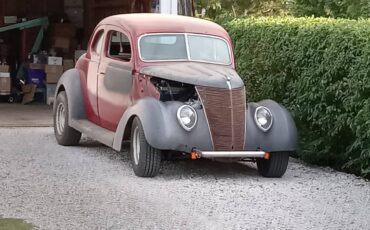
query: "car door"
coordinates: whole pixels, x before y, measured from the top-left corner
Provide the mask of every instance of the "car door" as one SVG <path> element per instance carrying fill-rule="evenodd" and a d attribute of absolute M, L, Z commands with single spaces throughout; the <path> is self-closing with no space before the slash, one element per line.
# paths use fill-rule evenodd
<path fill-rule="evenodd" d="M 89 52 L 90 56 L 87 74 L 86 79 L 86 89 L 87 87 L 86 97 L 87 97 L 85 101 L 86 105 L 86 112 L 88 120 L 89 120 L 99 125 L 98 97 L 97 94 L 98 74 L 99 68 L 102 52 L 104 41 L 104 31 L 103 27 L 99 27 L 96 31 L 91 41 L 90 50 Z"/>
<path fill-rule="evenodd" d="M 125 111 L 132 103 L 132 99 L 131 95 L 133 84 L 133 62 L 131 59 L 132 49 L 131 47 L 130 36 L 119 28 L 110 25 L 107 29 L 105 46 L 102 57 L 100 61 L 98 79 L 98 107 L 100 122 L 101 126 L 110 130 L 115 131 L 122 116 Z"/>

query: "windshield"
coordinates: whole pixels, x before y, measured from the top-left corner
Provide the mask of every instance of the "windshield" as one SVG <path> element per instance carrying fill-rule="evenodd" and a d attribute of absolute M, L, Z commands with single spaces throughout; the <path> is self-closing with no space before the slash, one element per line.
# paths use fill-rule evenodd
<path fill-rule="evenodd" d="M 187 60 L 223 64 L 227 65 L 231 63 L 230 52 L 229 46 L 225 40 L 216 37 L 199 35 L 181 34 L 157 34 L 153 35 L 146 35 L 141 38 L 139 42 L 140 52 L 140 56 L 143 61 L 182 61 Z"/>

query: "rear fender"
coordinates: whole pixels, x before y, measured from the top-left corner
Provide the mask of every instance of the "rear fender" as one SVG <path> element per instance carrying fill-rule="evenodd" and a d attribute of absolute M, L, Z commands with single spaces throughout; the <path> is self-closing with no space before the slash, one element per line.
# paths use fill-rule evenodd
<path fill-rule="evenodd" d="M 70 69 L 63 73 L 63 74 L 59 80 L 57 85 L 55 94 L 54 99 L 54 103 L 56 100 L 56 98 L 59 92 L 63 90 L 65 91 L 67 96 L 68 102 L 69 120 L 76 119 L 74 120 L 81 119 L 86 119 L 86 113 L 85 115 L 83 96 L 81 85 L 80 71 L 77 69 Z M 55 112 L 56 107 L 56 103 L 54 104 L 53 108 Z"/>
<path fill-rule="evenodd" d="M 119 123 L 115 136 L 113 146 L 115 150 L 120 151 L 122 146 L 122 142 L 125 132 L 131 132 L 131 122 L 134 117 L 138 117 L 142 124 L 146 140 L 152 147 L 163 150 L 174 150 L 178 151 L 189 152 L 194 148 L 209 150 L 213 149 L 212 141 L 210 135 L 207 121 L 203 109 L 196 109 L 198 117 L 198 121 L 195 127 L 191 131 L 187 131 L 182 128 L 179 123 L 176 116 L 178 108 L 184 104 L 180 102 L 170 101 L 172 102 L 162 102 L 156 99 L 149 97 L 137 101 L 137 103 L 126 110 Z"/>

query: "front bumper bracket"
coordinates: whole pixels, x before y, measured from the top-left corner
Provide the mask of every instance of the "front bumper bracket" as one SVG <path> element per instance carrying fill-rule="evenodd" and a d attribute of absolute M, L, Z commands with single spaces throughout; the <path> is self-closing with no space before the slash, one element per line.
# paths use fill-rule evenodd
<path fill-rule="evenodd" d="M 202 151 L 195 149 L 191 152 L 191 157 L 192 159 L 205 158 L 262 158 L 269 159 L 269 153 L 262 151 Z"/>

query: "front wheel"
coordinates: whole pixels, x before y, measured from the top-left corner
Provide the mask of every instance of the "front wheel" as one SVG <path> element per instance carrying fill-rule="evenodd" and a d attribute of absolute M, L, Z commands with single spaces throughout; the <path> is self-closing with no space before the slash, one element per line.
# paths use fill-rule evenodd
<path fill-rule="evenodd" d="M 139 118 L 135 117 L 133 121 L 131 129 L 131 141 L 130 152 L 132 165 L 135 175 L 142 177 L 153 177 L 157 175 L 159 171 L 161 164 L 161 151 L 152 147 L 147 142 L 145 137 L 143 128 Z"/>
<path fill-rule="evenodd" d="M 57 95 L 56 102 L 56 104 L 54 114 L 54 131 L 56 139 L 59 145 L 70 146 L 76 145 L 79 143 L 81 136 L 81 132 L 78 131 L 69 126 L 68 107 L 68 102 L 66 93 L 63 91 Z"/>
<path fill-rule="evenodd" d="M 257 159 L 257 164 L 258 170 L 261 175 L 265 177 L 278 178 L 283 176 L 286 171 L 288 164 L 290 152 L 274 152 L 270 154 L 270 158 L 268 159 L 262 159 L 264 158 Z"/>

